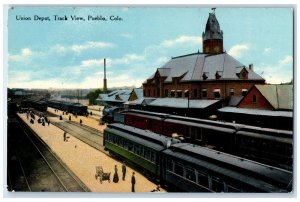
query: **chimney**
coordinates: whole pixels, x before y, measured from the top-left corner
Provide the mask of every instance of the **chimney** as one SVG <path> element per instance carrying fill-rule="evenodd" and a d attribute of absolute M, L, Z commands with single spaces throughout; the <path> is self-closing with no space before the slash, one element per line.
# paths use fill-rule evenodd
<path fill-rule="evenodd" d="M 104 57 L 104 78 L 103 83 L 104 81 L 103 86 L 103 92 L 106 93 L 107 93 L 107 86 L 106 71 L 106 60 Z"/>
<path fill-rule="evenodd" d="M 249 64 L 249 68 L 251 71 L 255 71 L 253 69 L 253 64 Z"/>

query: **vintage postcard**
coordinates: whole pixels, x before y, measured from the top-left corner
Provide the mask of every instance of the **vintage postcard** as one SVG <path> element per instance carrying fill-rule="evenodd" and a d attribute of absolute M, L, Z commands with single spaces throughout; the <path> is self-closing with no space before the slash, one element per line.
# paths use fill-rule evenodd
<path fill-rule="evenodd" d="M 150 197 L 157 194 L 187 193 L 191 194 L 218 193 L 226 194 L 239 193 L 267 193 L 280 194 L 283 198 L 295 194 L 294 169 L 294 40 L 294 24 L 295 8 L 291 6 L 274 7 L 270 6 L 245 7 L 227 6 L 116 6 L 7 5 L 7 52 L 7 113 L 7 163 L 5 185 L 9 195 L 22 192 L 89 192 L 116 194 L 120 193 L 127 194 L 143 193 Z"/>

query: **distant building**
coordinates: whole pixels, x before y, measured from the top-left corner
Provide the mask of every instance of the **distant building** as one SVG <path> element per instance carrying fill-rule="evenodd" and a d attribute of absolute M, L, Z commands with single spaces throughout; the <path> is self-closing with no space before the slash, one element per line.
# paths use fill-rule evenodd
<path fill-rule="evenodd" d="M 139 100 L 143 100 L 143 92 L 141 88 L 135 88 L 131 90 L 130 89 L 122 90 L 116 90 L 111 92 L 107 94 L 99 94 L 98 98 L 96 100 L 97 103 L 100 104 L 106 105 L 123 107 L 124 104 L 128 104 L 131 102 L 133 102 Z"/>
<path fill-rule="evenodd" d="M 216 18 L 215 13 L 210 13 L 206 26 L 205 31 L 202 35 L 203 41 L 203 53 L 198 52 L 190 54 L 174 57 L 161 67 L 157 69 L 153 75 L 151 76 L 143 83 L 144 97 L 167 98 L 187 98 L 201 101 L 202 100 L 212 99 L 221 100 L 229 99 L 232 96 L 244 96 L 251 87 L 256 84 L 264 84 L 266 80 L 254 72 L 253 65 L 246 66 L 228 54 L 223 49 L 223 33 Z"/>

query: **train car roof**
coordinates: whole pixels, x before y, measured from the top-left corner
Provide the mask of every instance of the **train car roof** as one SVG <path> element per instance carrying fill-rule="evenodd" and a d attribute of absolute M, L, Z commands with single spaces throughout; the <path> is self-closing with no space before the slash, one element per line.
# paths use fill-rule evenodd
<path fill-rule="evenodd" d="M 126 112 L 129 114 L 136 114 L 140 116 L 141 115 L 148 115 L 149 117 L 153 116 L 160 117 L 165 117 L 170 116 L 169 114 L 154 112 L 148 111 L 138 110 L 132 109 Z"/>
<path fill-rule="evenodd" d="M 293 177 L 292 172 L 253 161 L 221 152 L 204 147 L 199 146 L 186 143 L 181 143 L 172 145 L 167 149 L 162 152 L 165 154 L 182 159 L 193 164 L 196 164 L 200 166 L 205 167 L 210 170 L 238 179 L 253 185 L 259 185 L 255 183 L 263 183 L 255 180 L 263 178 L 279 182 L 288 185 Z M 266 187 L 267 191 L 269 188 L 266 183 Z M 254 180 L 249 180 L 250 178 L 254 178 Z"/>
<path fill-rule="evenodd" d="M 231 133 L 231 134 L 235 132 L 236 132 L 237 129 L 232 125 L 228 125 L 216 122 L 214 123 L 208 123 L 200 121 L 198 122 L 196 121 L 192 122 L 187 119 L 188 120 L 180 119 L 182 120 L 178 119 L 167 118 L 166 120 L 165 118 L 165 122 L 181 124 L 182 125 L 192 126 L 196 127 L 200 127 L 204 128 L 218 131 L 222 132 Z"/>
<path fill-rule="evenodd" d="M 132 140 L 133 142 L 137 142 L 143 145 L 157 150 L 161 150 L 165 148 L 170 144 L 174 143 L 178 143 L 181 141 L 176 139 L 172 138 L 149 131 L 140 129 L 125 125 L 117 123 L 112 123 L 114 124 L 109 124 L 105 130 L 109 130 L 114 132 L 123 137 Z"/>

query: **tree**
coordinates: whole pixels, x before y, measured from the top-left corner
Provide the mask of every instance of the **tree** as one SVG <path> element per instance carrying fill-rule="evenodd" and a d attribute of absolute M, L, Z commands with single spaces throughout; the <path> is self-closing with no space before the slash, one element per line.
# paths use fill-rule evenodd
<path fill-rule="evenodd" d="M 95 102 L 101 92 L 102 93 L 104 92 L 100 89 L 95 89 L 97 90 L 91 91 L 87 94 L 87 98 L 89 99 L 89 104 L 92 105 L 97 103 Z"/>

